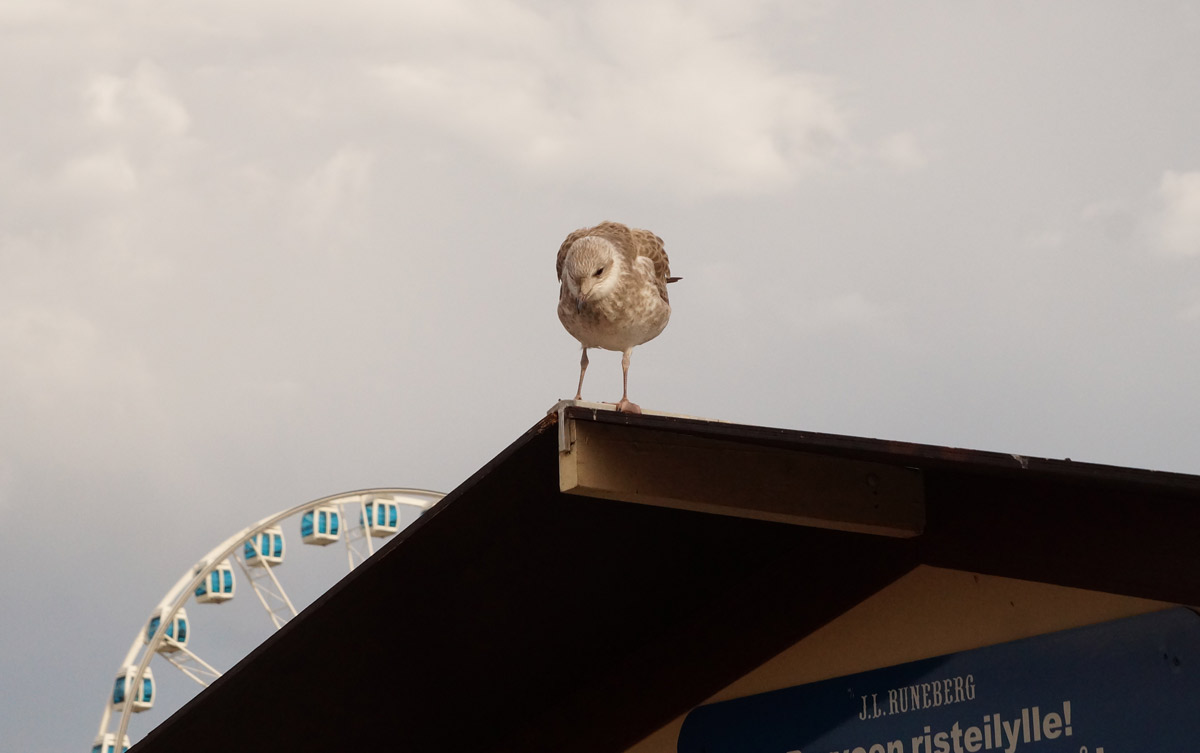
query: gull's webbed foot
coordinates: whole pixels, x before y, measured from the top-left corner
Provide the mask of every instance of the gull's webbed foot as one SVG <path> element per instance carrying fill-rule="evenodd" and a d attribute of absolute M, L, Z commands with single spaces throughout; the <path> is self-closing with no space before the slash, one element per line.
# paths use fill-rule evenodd
<path fill-rule="evenodd" d="M 642 414 L 642 410 L 639 405 L 631 402 L 625 396 L 619 402 L 615 404 L 616 410 L 620 412 L 635 414 Z"/>

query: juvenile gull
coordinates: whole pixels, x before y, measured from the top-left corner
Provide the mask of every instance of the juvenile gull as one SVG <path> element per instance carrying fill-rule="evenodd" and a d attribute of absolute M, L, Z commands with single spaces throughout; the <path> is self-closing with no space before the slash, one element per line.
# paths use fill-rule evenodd
<path fill-rule="evenodd" d="M 670 277 L 668 258 L 661 239 L 650 231 L 630 228 L 620 223 L 604 222 L 594 227 L 581 229 L 569 234 L 558 251 L 556 269 L 561 284 L 558 315 L 565 329 L 582 344 L 579 385 L 575 399 L 581 401 L 583 380 L 588 364 L 587 349 L 595 347 L 622 352 L 623 394 L 616 406 L 618 411 L 641 413 L 641 408 L 628 400 L 628 369 L 633 348 L 658 336 L 666 327 L 671 313 L 666 285 L 679 279 Z"/>

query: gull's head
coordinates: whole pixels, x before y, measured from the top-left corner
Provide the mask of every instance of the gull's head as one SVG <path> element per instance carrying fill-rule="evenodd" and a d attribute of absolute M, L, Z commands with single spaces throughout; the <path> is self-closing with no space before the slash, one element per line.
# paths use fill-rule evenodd
<path fill-rule="evenodd" d="M 569 292 L 575 298 L 577 310 L 581 310 L 590 301 L 605 297 L 616 287 L 619 274 L 620 257 L 614 245 L 606 239 L 595 236 L 586 236 L 572 244 L 564 261 L 563 278 Z"/>

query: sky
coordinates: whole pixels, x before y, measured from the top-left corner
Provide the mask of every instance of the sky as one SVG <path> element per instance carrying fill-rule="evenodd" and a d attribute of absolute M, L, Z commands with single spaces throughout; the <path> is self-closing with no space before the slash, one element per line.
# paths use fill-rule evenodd
<path fill-rule="evenodd" d="M 14 751 L 89 750 L 122 655 L 168 586 L 209 548 L 261 517 L 328 494 L 378 485 L 452 490 L 576 389 L 579 347 L 557 322 L 554 254 L 568 232 L 609 219 L 652 230 L 664 239 L 675 276 L 670 327 L 633 353 L 629 397 L 647 409 L 764 425 L 1200 474 L 1200 96 L 1200 2 L 886 2 L 446 0 L 431 2 L 0 0 L 0 500 L 2 748 Z M 232 606 L 194 608 L 194 638 L 228 666 L 267 634 L 264 615 Z M 620 398 L 620 354 L 592 351 L 584 399 Z M 165 698 L 131 728 L 136 739 L 194 691 L 165 689 L 171 666 L 154 664 Z M 342 556 L 292 568 L 311 597 L 341 576 Z"/>

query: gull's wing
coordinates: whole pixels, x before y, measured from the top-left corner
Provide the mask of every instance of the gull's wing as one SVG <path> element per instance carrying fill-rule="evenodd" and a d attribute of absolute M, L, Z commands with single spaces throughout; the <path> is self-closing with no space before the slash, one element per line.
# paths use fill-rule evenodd
<path fill-rule="evenodd" d="M 648 230 L 634 229 L 630 231 L 637 256 L 644 257 L 650 260 L 653 265 L 656 280 L 662 281 L 664 285 L 666 281 L 670 276 L 669 261 L 662 239 Z"/>
<path fill-rule="evenodd" d="M 647 230 L 633 229 L 631 233 L 637 257 L 649 261 L 653 269 L 653 279 L 662 300 L 669 303 L 669 299 L 666 284 L 679 278 L 670 278 L 669 261 L 662 239 L 655 234 Z"/>

